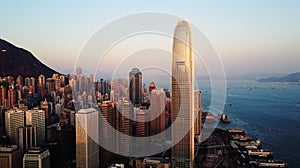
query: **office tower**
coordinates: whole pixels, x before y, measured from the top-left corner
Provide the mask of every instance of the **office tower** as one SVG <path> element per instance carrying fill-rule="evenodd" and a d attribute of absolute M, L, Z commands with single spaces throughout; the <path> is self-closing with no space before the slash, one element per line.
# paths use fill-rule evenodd
<path fill-rule="evenodd" d="M 199 91 L 195 91 L 194 94 L 194 104 L 195 120 L 195 124 L 194 129 L 195 135 L 200 135 L 202 124 L 202 109 L 201 92 Z"/>
<path fill-rule="evenodd" d="M 187 168 L 194 167 L 194 131 L 193 127 L 194 113 L 194 64 L 193 60 L 192 39 L 191 29 L 189 23 L 186 21 L 178 21 L 176 26 L 174 30 L 173 43 L 172 73 L 172 123 L 173 125 L 176 119 L 176 123 L 172 130 L 172 140 L 173 144 L 178 141 L 180 141 L 172 147 L 172 167 L 178 167 L 182 168 L 185 167 Z"/>
<path fill-rule="evenodd" d="M 117 109 L 117 113 L 116 118 L 117 123 L 116 127 L 118 131 L 117 133 L 121 132 L 122 133 L 131 136 L 133 135 L 132 127 L 133 125 L 132 120 L 130 120 L 130 118 L 132 119 L 134 114 L 133 115 L 134 111 L 133 106 L 129 101 L 118 101 L 116 104 Z M 131 151 L 130 148 L 131 142 L 129 137 L 125 137 L 120 135 L 122 134 L 117 134 L 117 138 L 119 141 L 117 145 L 117 150 L 119 154 L 124 155 L 129 155 Z"/>
<path fill-rule="evenodd" d="M 21 150 L 22 156 L 29 148 L 37 146 L 36 143 L 36 126 L 25 126 L 23 127 L 19 127 L 18 130 L 18 141 L 19 149 Z"/>
<path fill-rule="evenodd" d="M 17 139 L 18 132 L 17 131 L 18 127 L 23 127 L 25 125 L 24 120 L 24 111 L 17 109 L 13 109 L 8 111 L 5 113 L 5 126 L 6 132 L 8 136 L 10 139 L 10 143 L 12 144 L 16 144 L 18 142 Z"/>
<path fill-rule="evenodd" d="M 149 135 L 149 111 L 147 110 L 138 110 L 136 114 L 136 136 L 139 137 L 148 137 Z M 143 139 L 142 138 L 140 142 L 136 142 L 139 146 L 140 144 L 140 149 L 146 148 L 145 147 L 148 143 L 146 140 L 147 138 Z"/>
<path fill-rule="evenodd" d="M 129 74 L 129 96 L 130 100 L 133 105 L 137 105 L 142 103 L 142 74 L 139 69 L 135 68 L 133 68 Z"/>
<path fill-rule="evenodd" d="M 45 117 L 44 113 L 46 113 L 42 110 L 38 110 L 34 109 L 35 110 L 27 110 L 26 113 L 26 125 L 32 125 L 36 127 L 36 141 L 37 146 L 41 146 L 45 139 Z"/>
<path fill-rule="evenodd" d="M 164 91 L 161 89 L 154 89 L 151 91 L 150 102 L 150 119 L 151 117 L 150 126 L 150 136 L 160 133 L 165 130 L 166 126 L 166 120 L 165 115 L 166 117 L 165 110 L 166 104 L 165 95 Z M 163 138 L 165 137 L 160 137 Z"/>
<path fill-rule="evenodd" d="M 11 89 L 8 90 L 8 108 L 13 108 L 16 103 L 16 91 L 15 90 L 11 88 Z"/>
<path fill-rule="evenodd" d="M 45 82 L 46 80 L 44 75 L 39 75 L 38 80 L 38 86 L 44 88 L 45 86 Z"/>
<path fill-rule="evenodd" d="M 21 167 L 21 163 L 22 157 L 21 152 L 18 148 L 17 145 L 11 145 L 3 146 L 5 145 L 1 146 L 0 147 L 0 167 L 3 168 L 19 168 Z"/>
<path fill-rule="evenodd" d="M 76 131 L 76 167 L 79 168 L 90 168 L 99 167 L 99 146 L 95 140 L 97 141 L 99 137 L 99 131 L 98 112 L 97 110 L 93 108 L 88 108 L 90 109 L 83 109 L 79 110 L 76 114 L 76 125 L 75 123 Z"/>
<path fill-rule="evenodd" d="M 109 81 L 102 79 L 99 80 L 101 81 L 97 81 L 95 85 L 95 89 L 97 93 L 97 99 L 101 101 L 106 101 L 110 100 L 111 85 Z"/>
<path fill-rule="evenodd" d="M 28 150 L 27 153 L 24 154 L 23 161 L 23 168 L 50 168 L 50 154 L 49 150 L 38 147 L 33 147 Z"/>

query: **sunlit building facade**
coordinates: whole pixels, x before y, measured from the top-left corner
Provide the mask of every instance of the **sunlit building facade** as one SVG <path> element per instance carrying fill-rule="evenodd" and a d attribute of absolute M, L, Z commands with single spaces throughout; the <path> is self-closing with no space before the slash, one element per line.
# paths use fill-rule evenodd
<path fill-rule="evenodd" d="M 118 132 L 117 133 L 116 139 L 118 140 L 117 146 L 117 150 L 119 154 L 124 155 L 129 155 L 131 152 L 130 145 L 131 147 L 131 140 L 129 136 L 132 136 L 133 134 L 133 123 L 131 119 L 133 118 L 134 112 L 133 105 L 128 101 L 118 101 L 116 104 L 117 109 L 116 122 L 117 120 L 116 128 Z M 127 136 L 122 136 L 122 134 L 129 135 Z"/>
<path fill-rule="evenodd" d="M 172 148 L 172 167 L 189 168 L 194 167 L 194 121 L 194 61 L 192 47 L 192 37 L 190 25 L 187 21 L 178 21 L 174 31 L 173 42 L 172 74 L 172 123 L 176 122 L 172 130 L 172 141 L 174 146 Z"/>
<path fill-rule="evenodd" d="M 45 139 L 45 117 L 44 112 L 43 110 L 39 110 L 33 109 L 35 110 L 27 110 L 26 113 L 26 125 L 32 125 L 36 127 L 36 141 L 37 146 L 41 146 Z"/>
<path fill-rule="evenodd" d="M 75 128 L 76 126 L 76 168 L 90 168 L 99 167 L 99 145 L 97 144 L 99 133 L 98 115 L 98 111 L 97 110 L 93 108 L 88 108 L 90 109 L 82 109 L 77 112 L 75 117 L 76 121 Z"/>
<path fill-rule="evenodd" d="M 165 94 L 163 90 L 161 89 L 152 89 L 150 99 L 150 119 L 151 117 L 150 125 L 150 136 L 160 133 L 165 130 L 166 126 L 166 118 L 165 109 L 166 105 Z M 165 137 L 160 137 L 163 138 Z"/>
<path fill-rule="evenodd" d="M 25 125 L 24 118 L 24 112 L 23 110 L 15 109 L 11 109 L 5 113 L 5 126 L 6 132 L 8 136 L 10 139 L 11 144 L 17 144 L 18 129 L 19 127 L 23 127 Z"/>

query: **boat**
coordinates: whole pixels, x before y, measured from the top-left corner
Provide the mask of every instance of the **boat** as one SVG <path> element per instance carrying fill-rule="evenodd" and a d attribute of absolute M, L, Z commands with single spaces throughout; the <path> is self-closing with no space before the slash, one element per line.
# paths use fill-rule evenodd
<path fill-rule="evenodd" d="M 221 121 L 224 123 L 229 124 L 230 123 L 229 119 L 228 119 L 226 114 L 224 112 L 221 116 Z"/>

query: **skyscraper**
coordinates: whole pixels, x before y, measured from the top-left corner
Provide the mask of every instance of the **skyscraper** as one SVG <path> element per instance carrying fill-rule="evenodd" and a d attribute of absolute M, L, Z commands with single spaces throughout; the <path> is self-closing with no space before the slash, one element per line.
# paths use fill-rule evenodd
<path fill-rule="evenodd" d="M 45 139 L 45 117 L 44 112 L 43 110 L 39 110 L 36 109 L 32 110 L 27 110 L 26 113 L 26 125 L 32 125 L 36 127 L 36 141 L 37 146 L 41 146 Z"/>
<path fill-rule="evenodd" d="M 18 127 L 23 127 L 25 125 L 24 122 L 24 111 L 17 109 L 13 109 L 8 111 L 5 113 L 5 126 L 6 132 L 8 136 L 10 139 L 11 144 L 15 144 L 17 143 Z"/>
<path fill-rule="evenodd" d="M 142 95 L 143 97 L 142 88 L 142 74 L 139 69 L 135 68 L 133 68 L 129 74 L 129 94 L 130 100 L 133 105 L 141 104 L 142 102 Z"/>
<path fill-rule="evenodd" d="M 128 155 L 131 153 L 130 144 L 133 142 L 131 142 L 129 137 L 121 136 L 121 134 L 118 134 L 120 132 L 129 136 L 132 136 L 133 134 L 132 126 L 133 126 L 132 120 L 131 121 L 130 118 L 132 119 L 133 118 L 134 108 L 133 110 L 133 105 L 128 101 L 118 101 L 116 104 L 117 109 L 117 113 L 116 118 L 117 123 L 116 127 L 118 131 L 117 134 L 118 143 L 117 146 L 117 150 L 119 154 L 124 155 Z"/>
<path fill-rule="evenodd" d="M 34 126 L 25 126 L 23 127 L 19 127 L 18 130 L 18 142 L 19 148 L 21 151 L 22 156 L 28 149 L 32 147 L 36 147 L 36 127 Z"/>
<path fill-rule="evenodd" d="M 45 80 L 46 80 L 44 75 L 40 75 L 38 78 L 38 86 L 42 88 L 46 87 L 45 86 Z"/>
<path fill-rule="evenodd" d="M 100 130 L 99 131 L 102 143 L 109 144 L 109 146 L 110 146 L 115 150 L 116 145 L 115 141 L 116 137 L 116 134 L 112 132 L 109 131 L 109 127 L 111 126 L 115 128 L 116 126 L 116 113 L 114 103 L 113 103 L 106 101 L 107 102 L 100 103 L 99 106 L 102 114 L 106 122 L 100 120 L 100 124 L 99 126 Z M 107 163 L 111 163 L 114 157 L 113 153 L 101 147 L 100 150 L 100 160 L 104 167 Z"/>
<path fill-rule="evenodd" d="M 45 127 L 49 125 L 50 125 L 49 122 L 49 105 L 46 99 L 45 100 L 41 102 L 41 108 L 44 112 L 45 118 Z"/>
<path fill-rule="evenodd" d="M 172 148 L 172 167 L 189 168 L 194 167 L 194 121 L 194 64 L 193 60 L 192 39 L 191 29 L 189 23 L 186 21 L 178 21 L 176 26 L 174 30 L 173 43 L 172 73 L 172 123 L 174 124 L 175 120 L 177 124 L 174 125 L 172 130 L 172 141 L 174 146 Z M 178 143 L 174 145 L 176 141 L 180 141 Z"/>
<path fill-rule="evenodd" d="M 75 117 L 76 119 L 76 126 L 75 124 L 76 130 L 76 167 L 79 168 L 90 168 L 99 167 L 99 146 L 95 140 L 97 140 L 99 131 L 98 116 L 98 112 L 97 110 L 93 108 L 88 108 L 90 109 L 82 109 L 77 112 Z"/>
<path fill-rule="evenodd" d="M 11 89 L 8 90 L 8 106 L 9 108 L 13 108 L 16 103 L 16 91 L 15 90 L 11 88 Z"/>
<path fill-rule="evenodd" d="M 152 89 L 150 96 L 150 119 L 151 117 L 150 126 L 150 136 L 160 133 L 165 130 L 166 126 L 166 118 L 165 109 L 166 105 L 165 94 L 163 90 L 161 89 Z M 163 138 L 165 137 L 160 137 Z"/>
<path fill-rule="evenodd" d="M 0 86 L 0 106 L 5 106 L 6 96 L 6 87 L 2 86 Z"/>

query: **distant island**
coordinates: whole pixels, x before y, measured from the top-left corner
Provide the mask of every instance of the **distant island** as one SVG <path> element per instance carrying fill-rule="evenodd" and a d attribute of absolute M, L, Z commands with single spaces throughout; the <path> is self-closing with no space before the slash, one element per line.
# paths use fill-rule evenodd
<path fill-rule="evenodd" d="M 280 82 L 295 83 L 300 83 L 300 72 L 295 72 L 297 73 L 292 73 L 282 77 L 273 77 L 260 79 L 257 81 L 262 82 Z"/>

